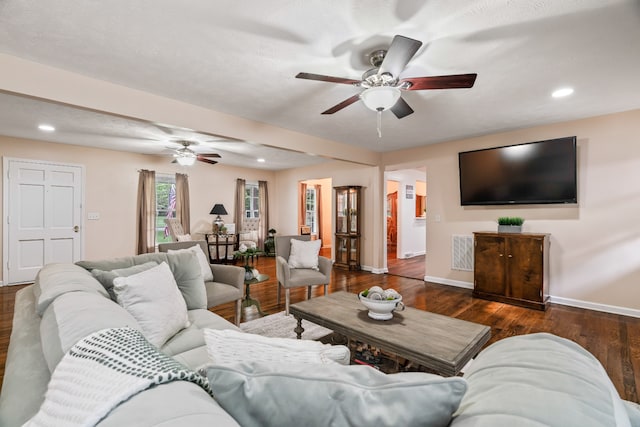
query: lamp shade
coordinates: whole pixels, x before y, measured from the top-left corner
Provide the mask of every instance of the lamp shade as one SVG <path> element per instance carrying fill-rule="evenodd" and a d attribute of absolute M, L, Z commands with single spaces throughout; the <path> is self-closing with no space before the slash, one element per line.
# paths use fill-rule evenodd
<path fill-rule="evenodd" d="M 389 86 L 378 86 L 367 89 L 361 93 L 360 97 L 366 107 L 374 111 L 382 111 L 387 110 L 395 105 L 400 96 L 400 91 L 398 88 Z"/>
<path fill-rule="evenodd" d="M 215 215 L 226 215 L 228 214 L 223 204 L 215 204 L 212 209 L 211 208 L 210 214 Z"/>

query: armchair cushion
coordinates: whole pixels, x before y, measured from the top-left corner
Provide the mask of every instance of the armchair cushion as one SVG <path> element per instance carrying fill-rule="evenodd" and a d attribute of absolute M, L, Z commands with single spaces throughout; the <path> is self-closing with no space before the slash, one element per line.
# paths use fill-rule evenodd
<path fill-rule="evenodd" d="M 191 241 L 193 240 L 191 235 L 189 234 L 186 234 L 182 235 L 176 235 L 176 239 L 178 242 Z"/>
<path fill-rule="evenodd" d="M 321 240 L 303 241 L 295 239 L 291 239 L 290 243 L 291 245 L 288 263 L 291 268 L 312 269 L 317 270 L 319 269 L 318 262 L 319 252 L 321 245 Z"/>

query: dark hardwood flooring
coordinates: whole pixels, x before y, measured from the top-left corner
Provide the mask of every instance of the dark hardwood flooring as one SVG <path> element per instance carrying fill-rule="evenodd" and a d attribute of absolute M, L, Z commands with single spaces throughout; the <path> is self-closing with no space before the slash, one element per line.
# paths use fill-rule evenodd
<path fill-rule="evenodd" d="M 387 249 L 387 268 L 388 274 L 421 280 L 423 280 L 425 275 L 425 256 L 421 255 L 404 259 L 398 259 L 396 255 L 396 247 L 388 244 Z"/>
<path fill-rule="evenodd" d="M 640 382 L 640 319 L 551 304 L 550 308 L 545 312 L 473 298 L 470 290 L 425 282 L 415 279 L 391 275 L 376 275 L 365 272 L 334 269 L 328 292 L 345 291 L 356 293 L 373 285 L 397 289 L 403 296 L 404 301 L 408 306 L 491 326 L 492 337 L 489 343 L 511 336 L 539 332 L 549 332 L 572 340 L 583 346 L 600 360 L 623 399 L 639 402 L 637 387 Z M 274 258 L 260 257 L 255 264 L 259 271 L 270 276 L 270 280 L 251 286 L 251 295 L 260 301 L 263 311 L 271 314 L 284 310 L 284 294 L 280 306 L 276 302 L 276 292 L 275 263 Z M 1 287 L 0 292 L 0 378 L 2 378 L 13 313 L 13 300 L 17 287 Z M 211 309 L 232 322 L 234 313 L 234 303 L 229 303 Z M 306 293 L 304 288 L 291 290 L 292 304 L 305 299 Z M 257 317 L 256 309 L 250 308 L 245 314 L 247 320 Z M 314 287 L 312 296 L 322 295 L 322 287 Z"/>

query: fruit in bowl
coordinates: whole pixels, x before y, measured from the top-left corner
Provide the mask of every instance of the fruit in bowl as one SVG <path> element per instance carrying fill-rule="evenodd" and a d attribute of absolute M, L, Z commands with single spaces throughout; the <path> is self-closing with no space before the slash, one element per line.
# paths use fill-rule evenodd
<path fill-rule="evenodd" d="M 402 296 L 396 291 L 392 289 L 384 290 L 378 286 L 374 286 L 359 293 L 359 299 L 364 306 L 368 309 L 368 316 L 373 319 L 378 320 L 390 320 L 393 316 L 393 311 L 402 311 L 405 307 L 402 301 Z"/>

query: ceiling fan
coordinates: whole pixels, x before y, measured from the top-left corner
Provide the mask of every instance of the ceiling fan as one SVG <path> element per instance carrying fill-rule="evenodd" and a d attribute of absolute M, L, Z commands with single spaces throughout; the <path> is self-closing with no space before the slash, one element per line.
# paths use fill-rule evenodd
<path fill-rule="evenodd" d="M 359 80 L 300 72 L 295 78 L 324 81 L 333 83 L 346 84 L 365 88 L 365 90 L 349 98 L 326 110 L 321 114 L 332 114 L 360 100 L 371 110 L 378 112 L 378 133 L 380 137 L 381 111 L 391 110 L 398 119 L 405 117 L 415 112 L 401 96 L 401 91 L 465 88 L 471 88 L 478 74 L 464 74 L 436 76 L 400 78 L 400 74 L 421 46 L 423 42 L 399 35 L 395 35 L 388 50 L 375 50 L 370 55 L 370 62 L 373 67 L 365 72 Z"/>
<path fill-rule="evenodd" d="M 174 153 L 173 156 L 175 157 L 172 163 L 177 163 L 183 166 L 190 166 L 194 164 L 196 160 L 210 164 L 217 164 L 218 162 L 209 158 L 220 158 L 221 156 L 216 153 L 198 153 L 189 148 L 192 145 L 197 145 L 194 142 L 185 140 L 175 141 L 184 147 L 177 149 L 173 149 Z"/>

